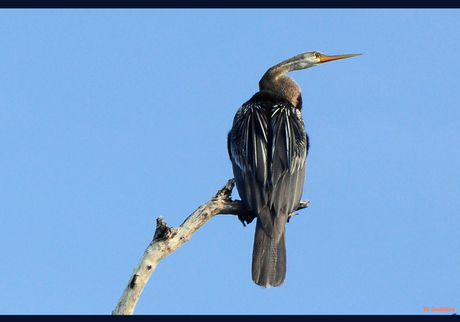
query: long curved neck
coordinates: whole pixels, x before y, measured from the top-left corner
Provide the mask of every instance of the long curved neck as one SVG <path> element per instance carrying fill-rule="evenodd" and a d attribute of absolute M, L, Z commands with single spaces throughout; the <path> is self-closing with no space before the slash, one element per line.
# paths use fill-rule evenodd
<path fill-rule="evenodd" d="M 270 91 L 282 96 L 291 102 L 294 106 L 298 106 L 301 101 L 300 95 L 301 91 L 299 86 L 291 77 L 284 75 L 292 71 L 304 69 L 313 66 L 306 58 L 306 54 L 301 54 L 282 62 L 268 69 L 259 82 L 259 91 Z"/>

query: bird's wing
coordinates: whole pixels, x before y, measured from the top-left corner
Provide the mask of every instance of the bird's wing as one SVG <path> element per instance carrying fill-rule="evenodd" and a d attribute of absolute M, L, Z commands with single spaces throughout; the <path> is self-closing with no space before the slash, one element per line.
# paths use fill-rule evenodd
<path fill-rule="evenodd" d="M 267 135 L 268 123 L 267 117 L 262 106 L 257 103 L 251 102 L 246 102 L 238 111 L 235 117 L 232 129 L 229 136 L 229 150 L 233 166 L 233 169 L 239 194 L 248 209 L 254 210 L 257 215 L 263 207 L 267 204 L 268 196 L 267 184 L 269 169 L 269 164 L 267 148 L 268 146 L 268 139 Z"/>
<path fill-rule="evenodd" d="M 300 112 L 289 104 L 282 104 L 272 110 L 271 120 L 270 124 L 272 129 L 273 137 L 271 150 L 272 150 L 270 163 L 272 164 L 270 176 L 270 194 L 268 199 L 270 202 L 270 208 L 274 210 L 278 215 L 284 214 L 286 216 L 297 209 L 302 195 L 306 164 L 306 160 L 308 145 L 308 139 L 306 134 L 304 124 Z"/>

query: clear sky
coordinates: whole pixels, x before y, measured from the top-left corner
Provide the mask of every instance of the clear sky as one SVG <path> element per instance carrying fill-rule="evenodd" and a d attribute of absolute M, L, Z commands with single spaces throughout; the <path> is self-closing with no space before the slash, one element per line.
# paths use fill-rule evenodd
<path fill-rule="evenodd" d="M 199 10 L 0 10 L 0 314 L 111 314 L 134 268 L 153 236 L 158 215 L 175 228 L 202 203 L 206 202 L 233 176 L 225 142 L 236 110 L 258 90 L 258 81 L 268 68 L 299 53 L 316 50 L 329 54 L 361 53 L 365 55 L 290 73 L 303 90 L 303 115 L 311 143 L 303 197 L 312 203 L 287 225 L 288 272 L 284 286 L 264 290 L 253 283 L 250 275 L 254 224 L 245 227 L 233 216 L 215 216 L 184 245 L 158 264 L 141 296 L 134 314 L 432 314 L 423 307 L 448 307 L 460 312 L 460 55 L 460 10 Z"/>

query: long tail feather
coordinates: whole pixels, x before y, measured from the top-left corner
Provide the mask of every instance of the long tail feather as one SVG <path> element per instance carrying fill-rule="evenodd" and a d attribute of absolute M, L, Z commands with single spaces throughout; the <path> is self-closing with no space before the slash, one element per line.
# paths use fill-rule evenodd
<path fill-rule="evenodd" d="M 252 278 L 255 283 L 263 287 L 278 286 L 282 285 L 286 276 L 286 254 L 285 231 L 283 230 L 282 234 L 278 241 L 268 235 L 262 227 L 259 220 L 257 220 L 253 250 L 252 271 Z"/>

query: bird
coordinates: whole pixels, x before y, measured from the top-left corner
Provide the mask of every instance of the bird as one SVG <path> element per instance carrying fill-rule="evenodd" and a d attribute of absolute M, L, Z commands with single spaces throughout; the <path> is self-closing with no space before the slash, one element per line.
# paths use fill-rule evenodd
<path fill-rule="evenodd" d="M 252 279 L 256 284 L 265 288 L 281 286 L 285 282 L 286 272 L 286 238 L 285 225 L 289 217 L 298 207 L 302 196 L 306 167 L 306 162 L 309 146 L 309 140 L 301 113 L 302 107 L 302 100 L 300 87 L 287 73 L 316 66 L 322 63 L 357 56 L 362 54 L 353 54 L 328 56 L 318 51 L 312 51 L 297 55 L 269 68 L 259 81 L 259 91 L 255 94 L 237 110 L 232 127 L 228 134 L 227 145 L 238 192 L 245 207 L 253 216 L 248 223 L 257 217 L 252 258 Z"/>

